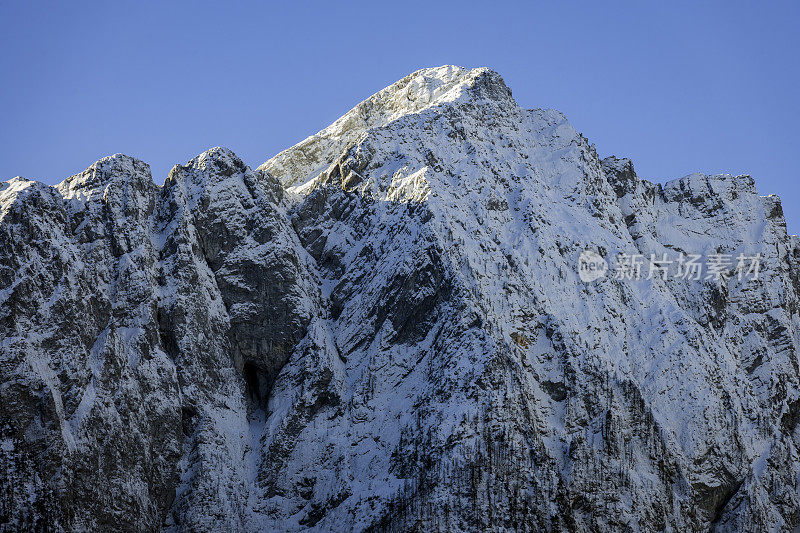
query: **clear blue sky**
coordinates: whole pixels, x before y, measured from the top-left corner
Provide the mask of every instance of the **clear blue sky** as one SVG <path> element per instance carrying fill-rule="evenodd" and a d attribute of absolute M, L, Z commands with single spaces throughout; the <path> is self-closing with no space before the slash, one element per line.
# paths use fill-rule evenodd
<path fill-rule="evenodd" d="M 707 2 L 538 2 L 321 2 L 265 3 L 235 2 L 145 2 L 0 2 L 0 180 L 20 175 L 53 184 L 107 155 L 121 151 L 149 162 L 156 182 L 161 183 L 173 164 L 183 162 L 213 145 L 229 146 L 252 166 L 324 127 L 368 95 L 419 68 L 444 64 L 491 67 L 502 74 L 522 107 L 556 107 L 606 155 L 631 156 L 641 177 L 663 181 L 695 171 L 753 174 L 760 192 L 781 194 L 791 233 L 800 231 L 800 2 Z"/>

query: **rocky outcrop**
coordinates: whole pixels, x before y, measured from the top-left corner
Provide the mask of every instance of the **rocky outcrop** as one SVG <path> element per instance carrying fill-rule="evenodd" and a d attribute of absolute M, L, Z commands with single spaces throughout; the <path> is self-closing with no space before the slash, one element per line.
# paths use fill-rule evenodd
<path fill-rule="evenodd" d="M 174 169 L 162 187 L 154 185 L 144 162 L 113 155 L 53 188 L 15 177 L 0 189 L 0 529 L 184 531 L 430 531 L 665 531 L 791 531 L 800 524 L 798 240 L 788 236 L 777 197 L 760 197 L 750 177 L 692 175 L 663 185 L 639 179 L 630 160 L 600 157 L 557 111 L 520 109 L 500 76 L 489 69 L 438 68 L 418 71 L 366 100 L 324 130 L 250 171 L 232 152 L 217 147 Z M 680 254 L 759 255 L 759 277 L 743 281 L 732 269 L 723 276 L 697 279 L 676 276 L 580 281 L 577 258 L 588 249 L 612 261 L 621 254 L 642 256 L 645 273 L 655 258 Z"/>
<path fill-rule="evenodd" d="M 319 292 L 306 267 L 307 259 L 283 210 L 283 189 L 270 177 L 251 171 L 228 150 L 214 149 L 175 169 L 162 188 L 155 187 L 146 164 L 121 155 L 106 158 L 54 188 L 16 178 L 3 190 L 2 239 L 3 290 L 2 294 L 3 448 L 2 510 L 5 522 L 26 528 L 50 527 L 71 530 L 158 530 L 173 505 L 182 510 L 184 524 L 192 528 L 194 501 L 216 506 L 224 517 L 220 522 L 234 528 L 246 528 L 241 509 L 246 504 L 249 478 L 242 457 L 250 436 L 248 415 L 263 411 L 274 378 L 305 334 Z M 204 482 L 207 477 L 219 485 L 210 493 Z"/>

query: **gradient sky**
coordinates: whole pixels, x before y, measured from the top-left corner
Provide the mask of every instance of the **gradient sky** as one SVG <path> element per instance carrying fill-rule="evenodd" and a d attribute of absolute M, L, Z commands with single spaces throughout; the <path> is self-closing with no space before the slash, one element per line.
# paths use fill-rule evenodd
<path fill-rule="evenodd" d="M 693 172 L 753 174 L 761 194 L 780 193 L 791 233 L 800 229 L 800 2 L 689 2 L 557 2 L 326 2 L 260 3 L 238 2 L 82 2 L 0 2 L 0 181 L 19 175 L 52 184 L 82 170 L 102 156 L 122 151 L 150 163 L 156 183 L 162 183 L 170 168 L 215 145 L 229 146 L 253 167 L 333 121 L 361 100 L 418 68 L 446 64 L 491 67 L 501 73 L 521 106 L 557 108 L 596 145 L 599 154 L 631 157 L 641 177 L 661 182 Z"/>

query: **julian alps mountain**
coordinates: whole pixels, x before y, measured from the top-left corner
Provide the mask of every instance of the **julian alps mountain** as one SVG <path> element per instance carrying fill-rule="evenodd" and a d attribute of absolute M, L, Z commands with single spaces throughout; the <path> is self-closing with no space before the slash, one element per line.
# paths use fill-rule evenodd
<path fill-rule="evenodd" d="M 799 240 L 788 235 L 778 198 L 759 196 L 751 177 L 691 175 L 660 186 L 638 178 L 629 159 L 601 158 L 559 111 L 521 109 L 497 72 L 444 67 L 417 71 L 361 103 L 334 124 L 252 170 L 228 149 L 215 148 L 172 170 L 163 186 L 154 185 L 147 164 L 118 153 L 53 187 L 16 177 L 0 187 L 0 529 L 75 531 L 791 531 L 800 525 Z M 761 254 L 758 279 L 617 279 L 610 275 L 589 283 L 579 280 L 578 258 L 587 249 L 602 255 Z"/>

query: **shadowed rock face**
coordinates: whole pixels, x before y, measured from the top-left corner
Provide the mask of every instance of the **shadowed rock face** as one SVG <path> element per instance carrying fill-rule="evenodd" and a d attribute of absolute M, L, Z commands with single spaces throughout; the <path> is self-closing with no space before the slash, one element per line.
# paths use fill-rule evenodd
<path fill-rule="evenodd" d="M 173 170 L 163 188 L 155 187 L 146 164 L 121 155 L 104 159 L 54 188 L 16 179 L 3 192 L 2 245 L 2 356 L 3 520 L 16 526 L 36 528 L 158 530 L 175 499 L 183 457 L 186 469 L 200 468 L 208 443 L 199 435 L 231 414 L 228 402 L 234 402 L 245 425 L 248 411 L 262 409 L 273 381 L 294 347 L 305 335 L 315 293 L 307 278 L 302 252 L 282 208 L 283 189 L 268 176 L 252 172 L 228 150 L 214 149 Z M 226 454 L 214 442 L 212 455 Z M 250 408 L 242 391 L 250 388 Z M 227 460 L 241 462 L 241 456 L 230 455 Z"/>
<path fill-rule="evenodd" d="M 183 166 L 176 166 L 165 184 L 163 194 L 167 211 L 161 214 L 159 222 L 167 228 L 178 219 L 196 239 L 198 258 L 212 274 L 227 315 L 229 340 L 235 366 L 240 372 L 248 363 L 260 388 L 258 396 L 267 396 L 271 385 L 295 345 L 303 338 L 310 319 L 312 300 L 316 290 L 310 284 L 302 256 L 304 256 L 282 207 L 284 192 L 275 180 L 262 173 L 250 171 L 239 158 L 226 150 L 214 149 Z M 161 330 L 173 336 L 177 326 L 170 323 L 171 310 L 165 308 L 164 315 L 167 321 Z M 163 235 L 168 248 L 175 240 L 187 238 L 168 229 Z"/>
<path fill-rule="evenodd" d="M 163 187 L 154 185 L 146 164 L 123 155 L 110 156 L 53 188 L 16 177 L 0 187 L 0 530 L 259 531 L 426 531 L 791 530 L 800 524 L 800 433 L 798 240 L 788 236 L 777 197 L 759 197 L 750 177 L 692 175 L 660 186 L 640 179 L 629 160 L 600 157 L 557 111 L 521 109 L 497 73 L 441 66 L 416 72 L 366 100 L 324 130 L 252 170 L 231 152 L 217 147 L 172 170 Z M 718 279 L 578 280 L 578 256 L 587 248 L 610 258 L 619 254 L 762 254 L 758 280 Z"/>

